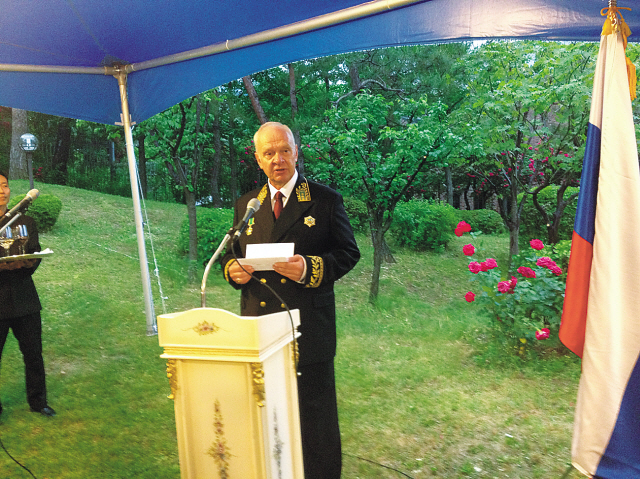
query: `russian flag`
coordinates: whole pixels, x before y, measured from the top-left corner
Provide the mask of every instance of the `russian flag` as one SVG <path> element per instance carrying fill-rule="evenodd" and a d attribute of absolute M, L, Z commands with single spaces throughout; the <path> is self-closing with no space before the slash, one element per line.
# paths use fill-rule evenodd
<path fill-rule="evenodd" d="M 626 63 L 624 39 L 620 32 L 602 36 L 595 74 L 590 120 L 568 275 L 560 338 L 565 345 L 582 358 L 582 369 L 576 406 L 572 450 L 572 464 L 586 476 L 608 479 L 640 478 L 640 368 L 638 361 L 640 350 L 640 174 Z"/>

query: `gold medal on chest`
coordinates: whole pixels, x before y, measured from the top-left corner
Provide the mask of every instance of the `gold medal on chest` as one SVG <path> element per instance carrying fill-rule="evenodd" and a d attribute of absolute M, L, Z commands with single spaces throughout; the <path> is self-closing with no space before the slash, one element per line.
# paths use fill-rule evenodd
<path fill-rule="evenodd" d="M 304 218 L 304 224 L 309 227 L 315 226 L 316 223 L 314 218 L 312 216 L 308 216 Z"/>
<path fill-rule="evenodd" d="M 251 235 L 253 231 L 252 232 L 252 227 L 254 223 L 254 218 L 250 218 L 249 223 L 248 221 L 248 226 L 246 230 L 246 234 L 249 235 Z"/>

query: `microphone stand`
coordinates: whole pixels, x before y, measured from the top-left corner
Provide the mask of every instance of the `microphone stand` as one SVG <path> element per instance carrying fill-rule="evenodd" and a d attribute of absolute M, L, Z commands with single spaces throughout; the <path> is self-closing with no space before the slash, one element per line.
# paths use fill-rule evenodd
<path fill-rule="evenodd" d="M 206 266 L 201 285 L 201 307 L 205 309 L 206 305 L 205 293 L 207 277 L 213 264 L 232 237 L 231 235 L 240 232 L 244 231 L 245 224 L 243 228 L 237 229 L 232 227 L 227 233 Z M 270 286 L 263 282 L 263 286 L 267 287 L 285 306 L 291 322 L 294 350 L 294 366 L 296 370 L 296 374 L 301 375 L 297 370 L 299 357 L 296 332 L 290 310 L 284 301 Z M 253 279 L 258 279 L 251 275 Z"/>
<path fill-rule="evenodd" d="M 226 245 L 231 238 L 231 234 L 234 232 L 234 228 L 231 228 L 227 233 L 212 257 L 209 261 L 205 269 L 201 286 L 201 306 L 202 308 L 206 307 L 205 292 L 207 278 L 210 270 L 215 261 L 219 256 L 221 252 L 226 246 Z"/>

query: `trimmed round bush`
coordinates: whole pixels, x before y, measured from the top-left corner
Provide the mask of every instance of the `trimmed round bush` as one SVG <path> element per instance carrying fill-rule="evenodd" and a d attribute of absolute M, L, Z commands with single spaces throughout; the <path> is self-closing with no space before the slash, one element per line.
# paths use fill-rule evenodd
<path fill-rule="evenodd" d="M 228 231 L 233 225 L 233 221 L 234 213 L 232 209 L 216 208 L 207 208 L 197 207 L 196 220 L 198 239 L 198 261 L 204 263 L 208 262 Z M 185 213 L 185 218 L 181 226 L 178 241 L 178 246 L 180 254 L 187 254 L 189 247 L 189 222 L 188 217 Z"/>
<path fill-rule="evenodd" d="M 50 231 L 56 223 L 62 208 L 62 202 L 57 196 L 49 194 L 40 194 L 32 203 L 25 214 L 33 218 L 36 223 L 39 232 L 43 232 Z M 13 196 L 8 205 L 9 210 L 17 204 L 27 195 L 25 194 Z"/>
<path fill-rule="evenodd" d="M 445 203 L 429 200 L 412 200 L 405 203 L 398 204 L 394 213 L 394 218 L 390 230 L 391 237 L 397 245 L 404 246 L 419 251 L 443 251 L 448 241 L 452 238 L 455 227 L 459 220 L 456 209 Z"/>
<path fill-rule="evenodd" d="M 354 232 L 367 233 L 369 225 L 368 220 L 368 213 L 366 205 L 363 201 L 352 197 L 344 197 L 344 206 Z"/>
<path fill-rule="evenodd" d="M 543 220 L 541 215 L 535 207 L 531 197 L 528 197 L 523 209 L 521 217 L 520 232 L 520 237 L 528 240 L 532 238 L 538 238 L 542 239 L 546 242 L 548 235 L 546 224 Z M 571 240 L 572 236 L 577 204 L 577 197 L 566 207 L 560 221 L 559 240 Z M 556 185 L 552 185 L 541 191 L 538 195 L 538 199 L 543 208 L 550 214 L 555 211 L 557 191 L 559 187 Z M 578 192 L 580 188 L 574 187 L 569 187 L 565 192 L 563 198 L 567 199 L 570 195 Z"/>
<path fill-rule="evenodd" d="M 480 231 L 485 234 L 498 234 L 502 233 L 506 230 L 502 218 L 499 213 L 493 210 L 485 209 L 478 209 L 476 210 L 459 210 L 458 213 L 460 220 L 467 222 L 472 227 L 472 231 L 476 232 Z"/>

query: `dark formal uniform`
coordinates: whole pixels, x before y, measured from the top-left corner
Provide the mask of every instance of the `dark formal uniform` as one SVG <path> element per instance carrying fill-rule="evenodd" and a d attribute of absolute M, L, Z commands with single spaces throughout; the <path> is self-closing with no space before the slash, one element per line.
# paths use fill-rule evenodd
<path fill-rule="evenodd" d="M 45 378 L 45 371 L 42 353 L 41 333 L 42 329 L 40 312 L 42 308 L 32 277 L 40 262 L 38 259 L 32 268 L 21 268 L 13 270 L 0 270 L 0 358 L 10 328 L 17 340 L 25 362 L 25 372 L 27 399 L 28 403 L 32 409 L 40 410 L 47 405 Z M 30 238 L 25 246 L 25 253 L 32 253 L 40 251 L 40 247 L 37 228 L 34 220 L 30 217 L 22 215 L 11 226 L 22 224 L 26 225 Z M 10 254 L 19 254 L 15 243 L 10 250 Z"/>
<path fill-rule="evenodd" d="M 341 450 L 336 401 L 333 362 L 336 351 L 336 338 L 334 282 L 352 269 L 361 257 L 340 194 L 332 189 L 299 176 L 293 191 L 277 221 L 272 211 L 268 184 L 243 196 L 236 202 L 234 225 L 243 217 L 250 199 L 257 198 L 262 206 L 236 244 L 235 251 L 238 257 L 244 257 L 247 244 L 264 243 L 295 243 L 295 254 L 303 255 L 306 263 L 306 275 L 300 284 L 273 271 L 258 271 L 253 274 L 274 289 L 290 309 L 300 309 L 299 368 L 298 384 L 305 479 L 335 479 L 340 477 L 341 465 Z M 234 258 L 229 247 L 222 261 L 226 280 L 237 289 L 241 289 L 241 314 L 245 316 L 258 316 L 285 310 L 283 303 L 258 281 L 252 279 L 244 285 L 237 284 L 229 278 L 228 269 Z"/>

